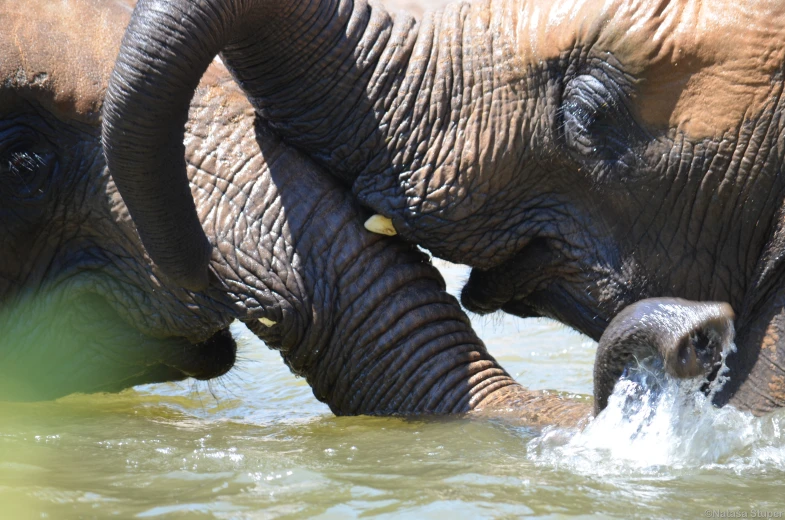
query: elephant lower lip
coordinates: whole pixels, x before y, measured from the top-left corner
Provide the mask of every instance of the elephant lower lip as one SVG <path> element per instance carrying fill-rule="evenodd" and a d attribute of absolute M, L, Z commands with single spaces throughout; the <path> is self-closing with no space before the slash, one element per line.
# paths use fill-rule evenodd
<path fill-rule="evenodd" d="M 520 301 L 513 301 L 507 303 L 501 307 L 501 311 L 523 318 L 543 317 L 543 314 L 538 311 L 532 306 Z"/>
<path fill-rule="evenodd" d="M 237 345 L 229 329 L 227 328 L 219 331 L 205 341 L 185 346 L 175 347 L 166 364 L 167 366 L 180 371 L 186 376 L 201 380 L 208 380 L 224 375 L 233 367 L 236 360 Z"/>
<path fill-rule="evenodd" d="M 485 315 L 493 313 L 499 310 L 504 310 L 514 295 L 507 287 L 502 288 L 494 284 L 489 284 L 485 278 L 487 274 L 481 274 L 476 270 L 472 270 L 472 276 L 461 292 L 461 303 L 467 310 L 480 315 Z M 488 291 L 488 284 L 493 288 Z"/>
<path fill-rule="evenodd" d="M 189 376 L 178 369 L 164 364 L 159 364 L 148 368 L 144 373 L 136 375 L 130 378 L 96 387 L 88 390 L 88 393 L 97 392 L 119 392 L 125 389 L 139 385 L 181 381 L 189 377 Z"/>
<path fill-rule="evenodd" d="M 489 314 L 500 310 L 523 318 L 543 316 L 530 301 L 530 297 L 548 285 L 552 279 L 556 262 L 560 257 L 554 250 L 549 240 L 541 237 L 534 237 L 510 259 L 487 270 L 474 268 L 461 294 L 461 301 L 466 309 L 479 314 Z"/>
<path fill-rule="evenodd" d="M 468 297 L 462 297 L 462 305 L 468 310 L 479 315 L 485 315 L 493 313 L 504 308 L 504 305 L 474 300 Z"/>

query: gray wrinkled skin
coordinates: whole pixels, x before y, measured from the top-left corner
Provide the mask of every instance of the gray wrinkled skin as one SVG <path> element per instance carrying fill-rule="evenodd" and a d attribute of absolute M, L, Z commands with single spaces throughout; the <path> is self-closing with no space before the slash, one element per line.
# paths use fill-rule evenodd
<path fill-rule="evenodd" d="M 365 206 L 391 219 L 399 234 L 446 259 L 476 267 L 463 293 L 464 306 L 482 314 L 500 309 L 520 316 L 551 316 L 598 340 L 612 318 L 625 307 L 643 298 L 672 296 L 691 300 L 727 302 L 735 310 L 738 352 L 728 359 L 732 380 L 715 399 L 760 413 L 785 405 L 785 363 L 782 270 L 783 135 L 781 94 L 785 59 L 785 13 L 779 4 L 719 2 L 703 10 L 688 2 L 487 0 L 454 3 L 423 16 L 419 23 L 404 13 L 390 13 L 381 3 L 344 0 L 255 1 L 251 0 L 143 0 L 137 8 L 109 90 L 104 136 L 120 177 L 140 179 L 179 171 L 178 104 L 189 98 L 194 81 L 218 52 L 271 130 L 337 177 Z M 124 198 L 147 226 L 146 248 L 163 258 L 176 279 L 199 285 L 206 266 L 165 246 L 171 229 L 153 222 L 159 209 L 146 202 L 145 182 L 123 184 Z M 172 126 L 125 137 L 124 124 L 143 124 L 148 117 L 170 121 Z M 145 113 L 134 104 L 156 96 L 168 100 Z M 171 56 L 188 57 L 187 68 Z M 188 242 L 200 243 L 198 228 Z M 150 146 L 161 155 L 146 158 Z"/>
<path fill-rule="evenodd" d="M 99 133 L 101 105 L 112 62 L 130 11 L 114 0 L 74 0 L 61 4 L 10 0 L 0 3 L 0 17 L 14 28 L 1 36 L 0 100 L 0 272 L 0 400 L 47 400 L 75 392 L 116 391 L 139 383 L 220 377 L 234 366 L 237 352 L 227 324 L 239 318 L 270 346 L 277 349 L 293 372 L 306 378 L 317 397 L 338 414 L 394 414 L 459 413 L 477 410 L 534 424 L 573 424 L 588 414 L 586 406 L 522 388 L 489 355 L 454 298 L 445 293 L 443 280 L 425 255 L 401 241 L 369 233 L 361 224 L 368 215 L 328 174 L 254 120 L 253 109 L 222 67 L 210 67 L 190 103 L 184 144 L 189 196 L 210 247 L 210 288 L 193 292 L 173 283 L 147 255 L 129 213 L 103 160 Z"/>

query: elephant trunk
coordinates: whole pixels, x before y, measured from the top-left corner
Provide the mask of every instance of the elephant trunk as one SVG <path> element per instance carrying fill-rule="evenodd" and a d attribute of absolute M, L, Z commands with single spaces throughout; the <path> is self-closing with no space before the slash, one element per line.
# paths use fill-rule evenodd
<path fill-rule="evenodd" d="M 586 407 L 552 395 L 527 391 L 514 381 L 489 354 L 455 299 L 444 291 L 444 281 L 425 255 L 404 241 L 368 232 L 362 223 L 367 214 L 347 191 L 303 154 L 282 142 L 261 122 L 253 123 L 252 111 L 242 93 L 224 75 L 212 76 L 209 71 L 193 102 L 186 144 L 188 171 L 203 227 L 213 244 L 212 266 L 221 281 L 205 293 L 250 327 L 267 345 L 279 350 L 292 371 L 306 378 L 316 395 L 337 414 L 412 414 L 469 412 L 481 409 L 498 416 L 500 412 L 530 424 L 573 424 L 588 414 Z"/>
<path fill-rule="evenodd" d="M 613 319 L 601 337 L 595 359 L 594 382 L 595 414 L 604 409 L 615 384 L 629 365 L 652 356 L 659 356 L 667 372 L 676 378 L 713 377 L 721 364 L 723 353 L 734 339 L 734 313 L 728 304 L 712 302 L 693 302 L 676 298 L 654 298 L 640 301 L 627 307 Z"/>
<path fill-rule="evenodd" d="M 186 175 L 183 140 L 190 102 L 201 77 L 232 31 L 236 20 L 242 15 L 241 2 L 236 2 L 235 9 L 218 9 L 209 1 L 166 2 L 157 1 L 139 2 L 127 30 L 113 71 L 103 107 L 102 137 L 107 164 L 134 221 L 144 245 L 153 260 L 168 277 L 185 288 L 196 291 L 207 288 L 210 245 L 199 222 Z"/>
<path fill-rule="evenodd" d="M 314 69 L 319 64 L 345 61 L 355 50 L 357 34 L 349 34 L 350 42 L 339 42 L 351 16 L 350 2 L 312 1 L 276 2 L 255 0 L 139 0 L 129 23 L 112 74 L 103 107 L 103 144 L 107 163 L 150 256 L 165 274 L 178 284 L 192 290 L 203 290 L 208 284 L 209 245 L 200 226 L 186 180 L 183 140 L 189 105 L 200 79 L 216 55 L 226 48 L 225 60 L 252 101 L 259 97 L 259 92 L 292 90 L 304 68 Z M 284 112 L 291 108 L 291 102 L 298 107 L 310 105 L 315 99 L 296 96 L 287 100 L 275 100 Z M 332 145 L 341 140 L 334 135 L 330 146 L 337 154 L 354 152 L 356 147 Z M 309 93 L 320 98 L 325 95 L 325 85 L 314 85 L 309 77 Z M 347 71 L 327 71 L 329 90 L 335 88 L 336 78 Z M 272 68 L 276 73 L 259 85 L 258 77 Z M 345 127 L 342 132 L 362 140 L 355 128 Z M 270 54 L 278 52 L 279 61 L 264 63 Z M 361 15 L 361 34 L 369 20 Z M 294 42 L 301 39 L 307 41 L 296 51 Z M 356 106 L 357 100 L 343 99 L 344 103 Z M 269 41 L 255 42 L 269 33 Z M 320 47 L 326 48 L 329 55 L 319 54 Z M 337 134 L 332 125 L 325 133 Z M 290 61 L 286 66 L 281 66 L 280 59 Z"/>
<path fill-rule="evenodd" d="M 528 149 L 536 131 L 546 129 L 531 118 L 542 109 L 536 85 L 528 85 L 526 68 L 517 48 L 520 3 L 510 0 L 456 4 L 424 17 L 420 23 L 404 13 L 389 14 L 381 4 L 364 0 L 140 0 L 123 42 L 105 105 L 105 132 L 107 159 L 114 175 L 124 177 L 119 184 L 154 260 L 166 271 L 196 287 L 204 284 L 206 266 L 166 237 L 175 236 L 197 250 L 202 237 L 194 223 L 186 236 L 174 219 L 157 217 L 174 207 L 190 208 L 190 201 L 167 204 L 149 178 L 177 177 L 182 168 L 179 140 L 186 103 L 200 75 L 217 52 L 252 103 L 258 116 L 281 138 L 304 153 L 348 187 L 363 204 L 385 217 L 385 231 L 395 232 L 445 258 L 471 258 L 474 266 L 488 268 L 514 255 L 527 241 L 520 237 L 530 226 L 528 211 L 497 212 L 499 200 L 486 194 L 501 188 L 513 199 L 521 194 L 508 188 L 516 184 L 523 151 Z M 458 239 L 479 226 L 506 231 L 476 233 L 477 240 Z M 468 180 L 476 190 L 470 198 L 456 185 Z M 135 194 L 151 188 L 156 197 Z"/>
<path fill-rule="evenodd" d="M 327 248 L 326 261 L 315 261 L 317 272 L 306 273 L 304 283 L 315 296 L 309 303 L 319 311 L 312 313 L 299 311 L 300 326 L 287 327 L 286 321 L 248 321 L 249 327 L 271 347 L 281 350 L 284 359 L 294 372 L 306 378 L 317 398 L 328 404 L 336 415 L 444 414 L 468 412 L 493 393 L 506 387 L 518 385 L 488 353 L 454 298 L 445 293 L 442 278 L 422 254 L 409 246 L 363 232 L 356 222 L 344 221 L 336 234 L 326 233 L 314 246 Z M 317 322 L 310 322 L 309 315 L 324 317 Z M 303 301 L 296 304 L 301 310 Z"/>

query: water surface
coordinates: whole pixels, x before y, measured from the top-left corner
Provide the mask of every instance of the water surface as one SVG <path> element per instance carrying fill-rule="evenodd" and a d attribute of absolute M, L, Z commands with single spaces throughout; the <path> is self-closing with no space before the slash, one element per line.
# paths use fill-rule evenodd
<path fill-rule="evenodd" d="M 238 369 L 217 383 L 149 385 L 114 395 L 73 396 L 56 402 L 0 405 L 0 518 L 325 518 L 443 518 L 588 517 L 701 518 L 729 511 L 776 514 L 785 511 L 785 449 L 783 413 L 760 420 L 731 410 L 714 410 L 700 402 L 683 403 L 671 394 L 638 418 L 623 410 L 626 389 L 617 389 L 615 408 L 582 433 L 549 430 L 538 432 L 502 423 L 460 419 L 414 420 L 359 417 L 338 419 L 313 397 L 307 384 L 291 375 L 278 356 L 238 326 L 242 361 Z M 556 390 L 584 396 L 590 394 L 594 343 L 548 320 L 522 320 L 502 315 L 472 320 L 491 351 L 517 379 L 531 388 Z M 463 268 L 440 263 L 454 293 L 468 274 Z"/>

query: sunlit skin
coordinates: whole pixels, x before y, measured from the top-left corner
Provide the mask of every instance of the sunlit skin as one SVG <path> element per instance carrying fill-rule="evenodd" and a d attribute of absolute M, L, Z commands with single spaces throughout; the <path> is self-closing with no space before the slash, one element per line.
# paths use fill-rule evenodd
<path fill-rule="evenodd" d="M 734 377 L 716 400 L 760 413 L 785 405 L 785 349 L 781 347 L 780 259 L 783 246 L 778 214 L 783 205 L 781 93 L 785 40 L 785 6 L 775 2 L 738 3 L 508 0 L 454 3 L 417 20 L 400 13 L 391 16 L 382 5 L 338 0 L 267 1 L 237 0 L 146 0 L 138 6 L 110 88 L 103 135 L 116 153 L 119 174 L 166 176 L 178 155 L 178 107 L 171 103 L 156 105 L 152 112 L 172 125 L 123 139 L 123 125 L 140 111 L 134 104 L 161 96 L 183 103 L 202 70 L 219 52 L 267 125 L 286 142 L 313 158 L 375 213 L 390 219 L 395 235 L 425 247 L 439 257 L 476 267 L 462 295 L 468 310 L 555 318 L 598 340 L 614 315 L 644 297 L 671 297 L 728 303 L 735 312 L 738 352 L 727 359 Z M 196 257 L 157 247 L 155 238 L 172 235 L 165 223 L 148 225 L 150 254 L 168 258 L 164 268 L 184 284 L 204 284 L 205 264 Z M 142 189 L 123 187 L 125 198 L 142 215 L 156 212 Z M 191 67 L 182 68 L 171 56 L 187 56 Z M 203 240 L 194 219 L 192 247 Z M 161 151 L 156 159 L 145 152 L 152 147 Z"/>
<path fill-rule="evenodd" d="M 0 4 L 0 16 L 13 30 L 1 33 L 0 132 L 0 265 L 0 400 L 47 400 L 78 392 L 118 391 L 138 384 L 194 378 L 207 381 L 228 374 L 236 362 L 237 346 L 227 325 L 237 319 L 282 355 L 284 363 L 311 385 L 315 396 L 339 415 L 480 414 L 534 425 L 579 423 L 591 414 L 586 403 L 528 390 L 516 382 L 487 352 L 455 298 L 446 293 L 441 276 L 421 251 L 390 234 L 375 233 L 390 224 L 359 207 L 348 192 L 303 154 L 285 144 L 255 119 L 248 101 L 219 63 L 211 66 L 190 102 L 186 136 L 179 143 L 188 159 L 186 192 L 209 245 L 211 285 L 203 291 L 190 291 L 178 285 L 147 255 L 134 221 L 103 158 L 99 133 L 100 111 L 112 61 L 130 12 L 124 3 L 111 0 L 74 0 L 63 2 L 8 0 Z"/>

